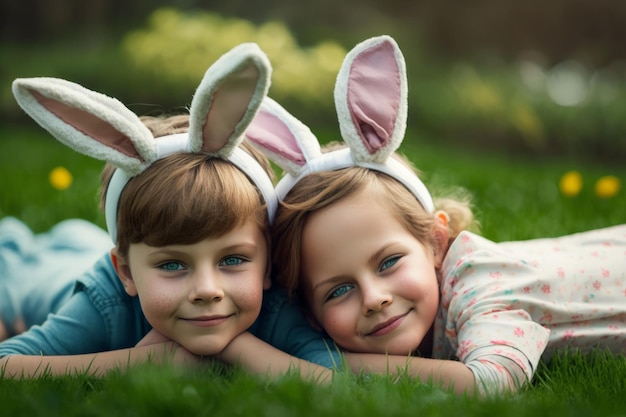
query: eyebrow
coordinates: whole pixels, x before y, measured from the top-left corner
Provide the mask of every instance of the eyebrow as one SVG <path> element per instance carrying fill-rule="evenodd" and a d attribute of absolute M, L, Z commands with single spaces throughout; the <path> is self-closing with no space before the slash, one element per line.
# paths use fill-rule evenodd
<path fill-rule="evenodd" d="M 259 246 L 259 245 L 253 242 L 244 242 L 242 243 L 238 243 L 219 249 L 222 251 L 228 252 L 233 251 L 235 251 L 243 249 L 247 249 L 258 250 Z"/>
<path fill-rule="evenodd" d="M 394 244 L 392 243 L 387 243 L 378 250 L 371 255 L 368 259 L 368 264 L 372 264 L 376 263 L 378 258 L 391 246 Z"/>
<path fill-rule="evenodd" d="M 319 287 L 320 287 L 325 285 L 333 281 L 339 280 L 341 277 L 341 275 L 337 275 L 339 276 L 334 276 L 324 280 L 325 281 L 320 282 L 314 286 L 313 287 L 312 289 L 314 293 Z"/>
<path fill-rule="evenodd" d="M 179 249 L 178 246 L 189 246 L 187 245 L 169 245 L 165 247 L 156 247 L 154 251 L 149 252 L 147 255 L 152 256 L 159 254 L 165 254 L 171 256 L 175 256 L 187 254 L 190 252 L 186 249 Z M 243 250 L 252 250 L 257 251 L 259 247 L 256 243 L 252 242 L 244 242 L 240 243 L 236 243 L 225 247 L 219 248 L 219 252 L 227 252 Z"/>

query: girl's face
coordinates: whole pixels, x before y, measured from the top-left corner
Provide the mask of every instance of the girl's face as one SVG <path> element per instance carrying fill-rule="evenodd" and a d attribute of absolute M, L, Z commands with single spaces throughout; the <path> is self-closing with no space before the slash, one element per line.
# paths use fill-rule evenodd
<path fill-rule="evenodd" d="M 223 350 L 232 339 L 250 327 L 257 318 L 261 307 L 263 289 L 269 288 L 270 282 L 266 275 L 267 257 L 267 245 L 263 233 L 253 220 L 249 220 L 244 224 L 216 239 L 206 239 L 195 244 L 152 247 L 145 244 L 130 244 L 128 264 L 117 266 L 118 272 L 129 296 L 138 295 L 142 309 L 149 323 L 161 334 L 175 341 L 191 352 L 200 355 L 212 355 Z"/>
<path fill-rule="evenodd" d="M 426 247 L 404 228 L 388 210 L 376 202 L 365 190 L 312 214 L 304 227 L 302 241 L 303 289 L 313 317 L 337 344 L 348 351 L 408 355 L 415 351 L 433 324 L 439 301 L 439 291 L 435 268 L 440 265 L 442 255 L 435 258 L 431 249 Z"/>

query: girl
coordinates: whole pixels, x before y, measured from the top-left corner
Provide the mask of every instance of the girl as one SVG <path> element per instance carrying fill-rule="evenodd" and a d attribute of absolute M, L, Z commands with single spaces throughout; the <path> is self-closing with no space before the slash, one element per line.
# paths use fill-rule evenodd
<path fill-rule="evenodd" d="M 309 134 L 287 140 L 250 135 L 259 147 L 288 172 L 275 188 L 281 202 L 272 231 L 274 263 L 279 266 L 278 281 L 305 301 L 311 322 L 329 335 L 346 353 L 346 359 L 355 371 L 388 371 L 400 368 L 425 381 L 431 379 L 458 392 L 490 393 L 516 390 L 532 379 L 539 360 L 569 347 L 588 351 L 598 345 L 620 354 L 626 350 L 626 225 L 560 238 L 496 244 L 466 230 L 474 224 L 468 201 L 447 199 L 434 203 L 427 189 L 414 172 L 392 155 L 403 139 L 406 121 L 406 75 L 401 52 L 391 38 L 384 36 L 362 42 L 348 54 L 338 75 L 335 96 L 342 135 L 349 148 L 322 153 L 315 137 Z"/>
<path fill-rule="evenodd" d="M 112 368 L 123 368 L 149 359 L 156 362 L 195 363 L 203 356 L 214 356 L 230 364 L 238 362 L 248 371 L 277 374 L 296 368 L 303 374 L 324 378 L 331 370 L 296 358 L 291 355 L 330 367 L 338 357 L 280 292 L 270 290 L 268 233 L 277 202 L 266 164 L 262 165 L 239 147 L 244 132 L 252 120 L 268 90 L 271 68 L 266 57 L 255 44 L 243 44 L 227 53 L 209 68 L 193 99 L 188 118 L 167 119 L 167 127 L 159 120 L 140 120 L 120 102 L 67 81 L 48 78 L 19 79 L 14 82 L 14 94 L 25 111 L 63 143 L 87 155 L 104 159 L 116 166 L 106 168 L 103 175 L 103 199 L 107 228 L 115 247 L 76 281 L 71 297 L 41 324 L 0 344 L 0 364 L 4 377 L 35 377 L 46 373 L 59 374 L 82 372 L 101 374 Z M 287 352 L 273 348 L 266 341 Z"/>

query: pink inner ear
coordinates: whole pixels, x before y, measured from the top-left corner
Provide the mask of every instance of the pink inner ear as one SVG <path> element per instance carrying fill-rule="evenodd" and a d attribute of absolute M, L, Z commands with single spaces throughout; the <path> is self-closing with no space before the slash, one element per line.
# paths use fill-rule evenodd
<path fill-rule="evenodd" d="M 202 151 L 217 152 L 225 145 L 233 134 L 238 124 L 244 117 L 255 90 L 259 76 L 259 70 L 252 64 L 237 73 L 232 75 L 227 79 L 223 83 L 215 93 L 203 127 L 203 139 L 204 143 Z"/>
<path fill-rule="evenodd" d="M 99 142 L 124 154 L 132 157 L 138 159 L 143 162 L 143 158 L 138 154 L 128 137 L 120 132 L 105 121 L 83 110 L 69 106 L 59 101 L 44 96 L 33 90 L 29 90 L 41 105 L 59 118 L 79 131 Z"/>
<path fill-rule="evenodd" d="M 246 131 L 246 135 L 248 139 L 284 158 L 301 166 L 305 164 L 306 160 L 302 153 L 295 137 L 286 125 L 277 117 L 261 110 L 257 114 L 253 121 Z"/>
<path fill-rule="evenodd" d="M 394 55 L 394 47 L 388 42 L 383 42 L 374 48 L 364 51 L 355 58 L 352 65 L 348 81 L 347 100 L 353 122 L 368 151 L 373 154 L 389 142 L 393 131 L 400 103 L 401 92 L 400 71 Z"/>

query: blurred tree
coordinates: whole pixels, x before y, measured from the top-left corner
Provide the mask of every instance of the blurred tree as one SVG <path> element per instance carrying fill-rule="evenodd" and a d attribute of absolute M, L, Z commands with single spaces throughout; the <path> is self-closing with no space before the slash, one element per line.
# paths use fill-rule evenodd
<path fill-rule="evenodd" d="M 485 51 L 512 60 L 529 49 L 543 54 L 551 64 L 568 58 L 578 59 L 591 66 L 599 66 L 626 58 L 626 50 L 621 46 L 626 36 L 626 2 L 622 0 L 527 0 L 522 2 L 511 0 L 476 0 L 472 1 L 446 0 L 433 1 L 421 0 L 319 0 L 307 2 L 297 2 L 290 0 L 267 0 L 261 1 L 237 0 L 73 0 L 3 0 L 0 4 L 0 28 L 2 41 L 42 41 L 51 37 L 81 34 L 89 39 L 116 30 L 121 32 L 139 26 L 149 13 L 163 5 L 184 10 L 202 9 L 249 20 L 258 24 L 270 20 L 283 20 L 303 45 L 312 44 L 330 38 L 342 41 L 348 47 L 367 37 L 382 33 L 388 33 L 404 43 L 420 40 L 420 48 L 428 47 L 430 51 L 444 57 L 467 58 Z"/>
<path fill-rule="evenodd" d="M 393 0 L 380 3 L 385 13 L 398 19 L 410 20 L 417 19 L 423 28 L 422 34 L 429 42 L 434 50 L 444 51 L 448 55 L 465 58 L 485 50 L 493 52 L 502 57 L 515 59 L 519 54 L 529 50 L 544 53 L 550 64 L 570 58 L 578 59 L 592 66 L 601 66 L 614 61 L 626 58 L 626 52 L 622 46 L 626 33 L 626 2 L 619 0 L 552 0 L 548 1 L 536 0 L 518 1 L 514 0 L 430 1 Z"/>

